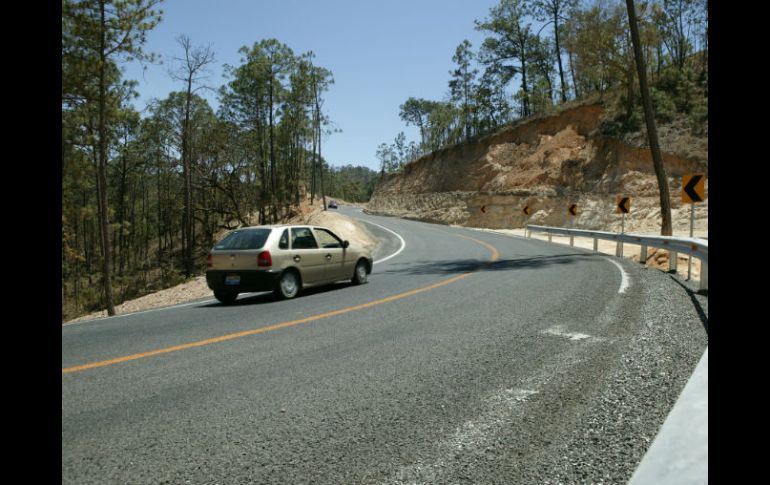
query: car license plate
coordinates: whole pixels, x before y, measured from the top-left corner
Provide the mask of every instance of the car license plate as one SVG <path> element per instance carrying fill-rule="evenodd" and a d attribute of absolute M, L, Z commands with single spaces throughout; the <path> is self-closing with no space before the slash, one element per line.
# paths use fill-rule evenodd
<path fill-rule="evenodd" d="M 225 285 L 239 285 L 240 283 L 240 276 L 238 275 L 227 275 L 225 279 Z"/>

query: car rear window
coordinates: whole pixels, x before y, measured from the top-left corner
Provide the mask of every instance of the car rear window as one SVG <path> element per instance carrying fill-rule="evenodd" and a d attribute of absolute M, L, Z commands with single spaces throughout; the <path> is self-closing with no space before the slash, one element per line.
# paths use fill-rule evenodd
<path fill-rule="evenodd" d="M 263 247 L 271 231 L 270 229 L 244 229 L 235 231 L 229 234 L 215 246 L 215 250 L 240 250 L 259 249 Z"/>

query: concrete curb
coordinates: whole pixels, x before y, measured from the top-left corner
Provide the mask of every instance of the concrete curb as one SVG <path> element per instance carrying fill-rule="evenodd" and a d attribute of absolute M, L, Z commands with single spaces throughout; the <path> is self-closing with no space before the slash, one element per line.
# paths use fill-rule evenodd
<path fill-rule="evenodd" d="M 703 485 L 708 483 L 708 347 L 706 349 L 696 368 L 647 452 L 630 480 L 628 485 Z"/>

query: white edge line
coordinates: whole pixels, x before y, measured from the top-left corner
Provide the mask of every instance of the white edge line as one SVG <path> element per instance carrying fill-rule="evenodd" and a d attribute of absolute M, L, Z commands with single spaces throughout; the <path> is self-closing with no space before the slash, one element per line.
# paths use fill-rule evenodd
<path fill-rule="evenodd" d="M 214 299 L 210 299 L 208 300 L 198 301 L 167 306 L 157 308 L 153 308 L 141 311 L 117 315 L 96 318 L 88 320 L 66 323 L 62 324 L 62 327 L 79 324 L 90 323 L 111 319 L 136 315 L 155 311 L 168 310 L 170 309 L 188 306 L 209 303 L 217 300 Z"/>
<path fill-rule="evenodd" d="M 627 274 L 620 263 L 609 257 L 605 258 L 612 263 L 618 268 L 621 273 L 621 283 L 618 292 L 620 294 L 624 294 L 629 286 L 629 278 Z"/>
<path fill-rule="evenodd" d="M 397 233 L 379 224 L 364 220 L 365 219 L 357 219 L 360 221 L 377 226 L 395 235 L 399 239 L 401 243 L 401 247 L 394 253 L 386 257 L 379 260 L 373 262 L 373 264 L 378 264 L 383 262 L 396 256 L 401 253 L 404 249 L 406 245 L 404 239 Z"/>

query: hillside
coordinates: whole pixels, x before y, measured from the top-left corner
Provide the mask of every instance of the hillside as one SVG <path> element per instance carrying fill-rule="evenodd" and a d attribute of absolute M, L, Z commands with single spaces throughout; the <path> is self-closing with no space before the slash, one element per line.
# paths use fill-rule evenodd
<path fill-rule="evenodd" d="M 644 145 L 646 138 L 643 132 L 627 134 L 622 139 L 606 135 L 607 112 L 600 102 L 569 107 L 556 114 L 527 119 L 504 127 L 492 134 L 434 152 L 406 165 L 402 172 L 388 176 L 378 185 L 368 205 L 367 212 L 440 223 L 489 228 L 519 228 L 528 223 L 593 229 L 620 230 L 621 217 L 615 213 L 615 196 L 632 197 L 631 211 L 626 217 L 626 231 L 660 233 L 659 194 L 650 152 Z M 708 173 L 708 138 L 694 136 L 675 121 L 659 128 L 665 166 L 669 180 L 675 234 L 687 233 L 689 226 L 690 206 L 683 207 L 680 196 L 682 175 L 693 173 Z M 707 234 L 708 200 L 696 206 L 696 234 Z M 578 204 L 580 214 L 571 221 L 566 209 L 571 204 Z M 525 216 L 521 210 L 526 205 L 533 209 L 530 216 Z"/>

